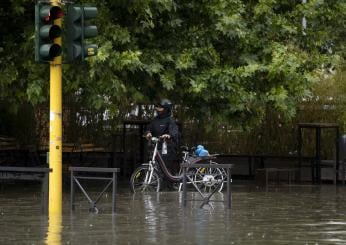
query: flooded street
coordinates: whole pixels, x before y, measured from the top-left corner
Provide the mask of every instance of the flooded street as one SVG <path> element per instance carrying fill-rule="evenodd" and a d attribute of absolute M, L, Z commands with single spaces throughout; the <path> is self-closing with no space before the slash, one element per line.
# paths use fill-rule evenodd
<path fill-rule="evenodd" d="M 102 198 L 98 206 L 100 210 L 98 214 L 89 213 L 87 200 L 78 192 L 75 213 L 70 213 L 69 192 L 63 194 L 63 213 L 62 220 L 58 217 L 47 217 L 40 215 L 40 199 L 39 186 L 32 186 L 4 185 L 0 192 L 0 244 L 130 244 L 346 244 L 346 187 L 329 185 L 315 186 L 298 186 L 275 188 L 271 188 L 267 191 L 259 190 L 250 185 L 233 185 L 232 209 L 228 210 L 224 208 L 224 204 L 219 202 L 200 209 L 200 201 L 189 201 L 187 207 L 183 207 L 180 194 L 176 192 L 168 192 L 131 195 L 127 189 L 120 188 L 117 198 L 117 214 L 111 215 L 111 193 Z M 188 198 L 200 199 L 198 193 L 188 192 Z M 215 198 L 219 200 L 223 199 L 223 194 L 217 194 Z"/>

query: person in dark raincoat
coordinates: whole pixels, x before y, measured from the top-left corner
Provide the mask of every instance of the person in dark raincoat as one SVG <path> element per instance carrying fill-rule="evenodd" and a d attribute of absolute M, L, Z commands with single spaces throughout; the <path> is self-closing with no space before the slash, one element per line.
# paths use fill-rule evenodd
<path fill-rule="evenodd" d="M 160 103 L 155 105 L 155 110 L 157 114 L 154 119 L 150 122 L 146 136 L 148 140 L 152 137 L 160 137 L 164 139 L 162 140 L 158 146 L 158 150 L 159 150 L 162 157 L 165 162 L 168 169 L 173 173 L 175 173 L 179 167 L 176 161 L 176 156 L 177 152 L 176 150 L 179 143 L 179 132 L 178 127 L 175 121 L 172 116 L 172 104 L 170 100 L 166 99 L 162 99 Z"/>

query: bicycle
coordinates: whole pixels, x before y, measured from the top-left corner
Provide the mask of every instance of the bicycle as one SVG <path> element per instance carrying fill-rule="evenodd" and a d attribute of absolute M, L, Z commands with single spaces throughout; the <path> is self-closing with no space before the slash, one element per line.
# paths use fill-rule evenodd
<path fill-rule="evenodd" d="M 150 161 L 139 166 L 132 174 L 130 180 L 130 188 L 133 193 L 139 192 L 154 191 L 159 192 L 160 190 L 162 180 L 165 179 L 173 184 L 179 184 L 179 189 L 181 189 L 183 178 L 182 174 L 180 170 L 178 175 L 172 175 L 168 169 L 158 149 L 158 145 L 161 139 L 161 138 L 152 137 L 151 141 L 154 145 L 153 153 Z M 218 191 L 222 191 L 224 179 L 224 175 L 220 169 L 212 169 L 204 168 L 206 169 L 189 170 L 188 175 L 192 177 L 190 179 L 193 181 L 188 183 L 198 186 L 205 192 L 212 192 L 216 187 L 220 186 Z M 182 163 L 191 163 L 191 164 L 200 162 L 211 161 L 215 158 L 214 156 L 201 158 L 192 158 L 188 150 L 184 150 L 183 153 Z M 221 185 L 218 184 L 222 181 Z"/>

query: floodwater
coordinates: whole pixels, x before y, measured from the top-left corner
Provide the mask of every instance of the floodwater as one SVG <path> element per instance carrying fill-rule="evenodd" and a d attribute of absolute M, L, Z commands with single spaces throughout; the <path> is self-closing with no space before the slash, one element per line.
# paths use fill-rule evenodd
<path fill-rule="evenodd" d="M 111 215 L 111 193 L 100 200 L 98 214 L 88 212 L 88 201 L 78 192 L 76 211 L 71 214 L 69 206 L 69 192 L 63 194 L 63 217 L 46 217 L 40 214 L 40 199 L 39 186 L 30 186 L 4 185 L 0 191 L 0 245 L 15 244 L 134 244 L 275 244 L 346 244 L 346 187 L 329 185 L 315 186 L 297 186 L 274 188 L 270 188 L 266 191 L 257 189 L 250 184 L 242 185 L 233 185 L 232 208 L 228 210 L 221 201 L 200 209 L 200 201 L 189 201 L 187 207 L 183 207 L 180 194 L 176 192 L 167 192 L 131 195 L 127 189 L 120 189 L 117 198 L 117 214 Z M 187 194 L 189 199 L 200 199 L 199 194 L 191 192 Z M 223 194 L 218 193 L 215 197 L 218 201 L 223 199 Z"/>

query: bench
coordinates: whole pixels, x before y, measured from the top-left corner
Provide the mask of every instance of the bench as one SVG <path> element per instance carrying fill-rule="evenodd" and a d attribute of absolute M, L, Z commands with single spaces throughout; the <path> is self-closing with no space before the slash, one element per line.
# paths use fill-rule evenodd
<path fill-rule="evenodd" d="M 11 165 L 16 164 L 18 155 L 19 147 L 19 146 L 15 138 L 6 136 L 0 136 L 0 164 L 2 164 Z"/>
<path fill-rule="evenodd" d="M 293 168 L 297 170 L 297 174 L 296 177 L 298 181 L 302 181 L 301 180 L 300 172 L 305 168 L 311 169 L 313 172 L 315 157 L 310 157 L 291 155 L 273 155 L 251 154 L 222 154 L 218 156 L 218 163 L 227 162 L 233 162 L 235 166 L 240 165 L 237 163 L 248 165 L 247 175 L 245 175 L 249 178 L 254 178 L 256 174 L 256 169 L 260 168 L 261 169 L 268 167 L 273 167 L 284 168 L 288 169 L 289 168 Z M 272 166 L 273 162 L 275 163 L 275 166 Z M 312 174 L 312 181 L 314 180 Z"/>
<path fill-rule="evenodd" d="M 340 157 L 338 162 L 337 164 L 335 160 L 321 160 L 319 166 L 313 166 L 312 173 L 313 178 L 316 178 L 317 174 L 318 171 L 320 171 L 320 179 L 322 180 L 331 179 L 336 182 L 341 181 L 344 186 L 345 182 L 345 160 L 341 158 Z M 322 170 L 326 170 L 331 173 L 332 173 L 332 175 L 327 177 L 328 173 L 324 176 L 322 173 Z M 337 175 L 338 179 L 333 180 L 335 179 Z M 317 167 L 321 168 L 318 170 Z"/>
<path fill-rule="evenodd" d="M 18 145 L 15 138 L 6 136 L 0 136 L 0 149 L 1 151 L 12 150 L 16 150 L 18 149 Z"/>
<path fill-rule="evenodd" d="M 275 175 L 276 184 L 278 185 L 280 181 L 280 174 L 282 173 L 286 175 L 287 175 L 288 184 L 291 185 L 296 173 L 299 170 L 295 168 L 261 168 L 256 170 L 256 174 L 255 179 L 256 185 L 260 187 L 268 187 L 269 183 L 270 175 Z"/>
<path fill-rule="evenodd" d="M 68 174 L 70 165 L 71 166 L 96 167 L 103 167 L 107 166 L 108 167 L 112 165 L 113 157 L 113 153 L 102 147 L 97 146 L 91 143 L 87 143 L 83 144 L 77 143 L 63 142 L 62 147 L 62 170 L 64 174 Z M 49 145 L 42 145 L 40 148 L 41 156 L 49 157 L 46 155 L 49 151 Z"/>
<path fill-rule="evenodd" d="M 103 147 L 90 143 L 84 143 L 77 145 L 77 149 L 76 147 L 75 153 L 78 153 L 79 157 L 79 164 L 77 164 L 81 166 L 92 167 L 111 167 L 113 164 L 113 152 L 110 151 Z"/>
<path fill-rule="evenodd" d="M 21 180 L 40 181 L 41 183 L 41 210 L 42 214 L 48 214 L 48 197 L 49 177 L 49 172 L 51 172 L 51 169 L 47 168 L 38 168 L 22 167 L 18 167 L 0 166 L 0 180 Z"/>
<path fill-rule="evenodd" d="M 0 165 L 9 166 L 23 166 L 28 167 L 41 166 L 39 155 L 36 146 L 32 144 L 28 145 L 19 144 L 16 138 L 12 137 L 4 136 L 0 136 Z"/>

